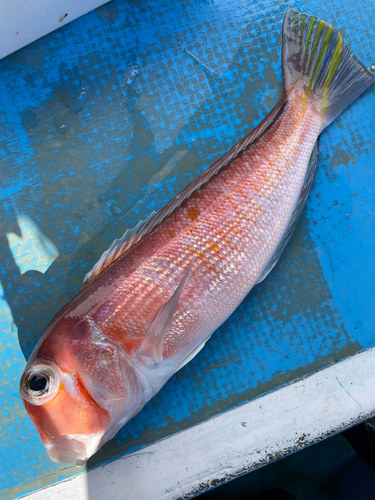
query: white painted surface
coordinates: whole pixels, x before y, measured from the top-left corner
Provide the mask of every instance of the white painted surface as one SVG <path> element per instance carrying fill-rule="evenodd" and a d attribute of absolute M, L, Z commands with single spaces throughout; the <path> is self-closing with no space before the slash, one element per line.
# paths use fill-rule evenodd
<path fill-rule="evenodd" d="M 170 500 L 180 498 L 188 498 L 199 491 L 258 467 L 326 437 L 368 417 L 375 412 L 375 393 L 374 389 L 375 367 L 375 349 L 370 349 L 314 374 L 189 429 L 145 448 L 137 453 L 125 456 L 111 463 L 27 496 L 27 500 L 115 500 Z"/>
<path fill-rule="evenodd" d="M 105 3 L 110 0 L 0 0 L 0 59 L 49 33 Z"/>

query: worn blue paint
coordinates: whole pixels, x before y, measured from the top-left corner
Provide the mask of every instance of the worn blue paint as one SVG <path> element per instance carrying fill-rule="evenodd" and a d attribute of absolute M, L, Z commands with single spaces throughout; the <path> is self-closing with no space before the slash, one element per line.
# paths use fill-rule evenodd
<path fill-rule="evenodd" d="M 55 312 L 78 291 L 84 275 L 113 240 L 151 211 L 158 209 L 261 120 L 283 94 L 280 49 L 282 16 L 287 4 L 269 0 L 253 3 L 232 0 L 179 2 L 147 1 L 114 1 L 0 61 L 0 181 L 1 323 L 0 343 L 2 380 L 0 391 L 0 498 L 10 498 L 78 472 L 76 468 L 59 466 L 49 460 L 35 430 L 21 407 L 18 396 L 18 379 L 32 347 Z M 89 463 L 91 467 L 178 431 L 355 352 L 374 345 L 374 275 L 375 227 L 373 215 L 375 123 L 375 89 L 371 89 L 322 134 L 320 164 L 315 186 L 298 229 L 273 273 L 249 295 L 230 319 L 218 331 L 198 357 L 176 375 L 150 403 Z M 371 26 L 372 3 L 337 0 L 327 5 L 321 0 L 288 2 L 333 23 L 342 33 L 347 44 L 366 65 L 374 64 L 375 44 Z M 17 221 L 22 214 L 28 216 L 61 254 L 44 274 L 31 266 L 22 276 L 5 234 L 21 234 Z M 31 254 L 24 256 L 24 265 L 32 261 Z"/>

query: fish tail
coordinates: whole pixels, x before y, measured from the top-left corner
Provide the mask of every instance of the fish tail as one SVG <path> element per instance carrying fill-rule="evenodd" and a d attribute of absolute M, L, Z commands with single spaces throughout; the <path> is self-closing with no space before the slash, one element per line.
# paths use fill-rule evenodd
<path fill-rule="evenodd" d="M 320 100 L 324 118 L 323 129 L 338 116 L 362 93 L 374 82 L 375 76 L 352 54 L 344 43 L 341 35 L 329 24 L 315 17 L 293 11 L 289 9 L 285 13 L 283 25 L 283 65 L 285 86 L 286 90 L 298 80 L 302 81 L 306 98 L 312 94 Z"/>

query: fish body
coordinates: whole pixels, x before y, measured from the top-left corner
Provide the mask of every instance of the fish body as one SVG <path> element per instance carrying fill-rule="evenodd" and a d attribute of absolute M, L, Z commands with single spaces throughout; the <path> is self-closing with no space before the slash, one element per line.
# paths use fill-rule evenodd
<path fill-rule="evenodd" d="M 195 355 L 218 327 L 228 318 L 252 288 L 268 274 L 277 261 L 297 222 L 311 187 L 317 163 L 317 140 L 322 130 L 373 82 L 374 78 L 348 51 L 339 34 L 328 24 L 310 17 L 287 11 L 284 21 L 283 58 L 286 93 L 269 116 L 252 132 L 166 206 L 114 244 L 89 274 L 80 293 L 55 316 L 35 348 L 21 380 L 21 393 L 25 407 L 36 426 L 51 458 L 56 461 L 84 463 L 154 396 L 171 376 Z"/>

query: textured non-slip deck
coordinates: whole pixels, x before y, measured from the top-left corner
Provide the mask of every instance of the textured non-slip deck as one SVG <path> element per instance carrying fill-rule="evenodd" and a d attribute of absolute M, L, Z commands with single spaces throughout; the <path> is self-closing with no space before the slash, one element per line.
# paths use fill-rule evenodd
<path fill-rule="evenodd" d="M 117 0 L 107 4 L 0 61 L 0 341 L 1 371 L 0 398 L 0 498 L 14 498 L 84 471 L 75 467 L 51 463 L 32 423 L 22 409 L 18 393 L 18 381 L 33 346 L 54 314 L 78 291 L 84 276 L 113 240 L 170 199 L 263 119 L 282 95 L 281 30 L 283 14 L 287 5 L 330 22 L 341 32 L 349 48 L 367 67 L 375 62 L 373 2 L 338 1 L 250 2 L 231 0 L 153 1 Z M 87 463 L 88 470 L 189 428 L 229 410 L 375 345 L 375 231 L 374 212 L 375 90 L 373 86 L 321 135 L 318 173 L 311 196 L 296 231 L 279 262 L 267 279 L 253 290 L 229 320 L 214 335 L 203 350 L 190 364 L 177 373 L 145 408 Z M 361 414 L 354 404 L 352 419 Z"/>

